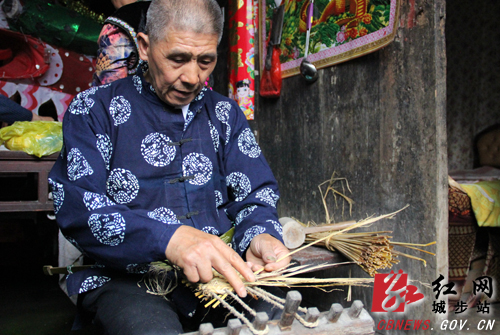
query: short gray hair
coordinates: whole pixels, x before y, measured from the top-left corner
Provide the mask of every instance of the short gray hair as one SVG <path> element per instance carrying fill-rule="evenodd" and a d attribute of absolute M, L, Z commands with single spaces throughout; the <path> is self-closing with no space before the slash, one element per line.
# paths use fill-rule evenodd
<path fill-rule="evenodd" d="M 223 31 L 223 20 L 221 8 L 215 0 L 152 0 L 151 4 L 148 10 L 147 17 L 146 31 L 150 39 L 154 41 L 158 41 L 164 38 L 168 29 L 193 32 L 203 34 L 213 34 L 218 36 L 218 43 L 221 40 Z"/>

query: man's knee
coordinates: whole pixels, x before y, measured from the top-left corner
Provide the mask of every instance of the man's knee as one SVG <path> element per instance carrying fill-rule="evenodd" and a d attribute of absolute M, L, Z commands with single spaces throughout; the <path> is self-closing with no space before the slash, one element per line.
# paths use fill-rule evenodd
<path fill-rule="evenodd" d="M 179 320 L 175 306 L 170 302 L 159 296 L 149 294 L 144 287 L 138 287 L 136 280 L 123 279 L 113 280 L 92 292 L 87 293 L 82 302 L 82 306 L 89 311 L 95 313 L 94 322 L 99 326 L 103 328 L 106 334 L 149 335 L 170 335 L 179 334 L 183 332 L 182 326 Z"/>

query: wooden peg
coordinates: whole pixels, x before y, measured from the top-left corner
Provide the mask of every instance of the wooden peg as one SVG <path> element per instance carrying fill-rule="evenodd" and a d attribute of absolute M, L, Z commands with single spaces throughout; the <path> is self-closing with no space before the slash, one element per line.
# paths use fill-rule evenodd
<path fill-rule="evenodd" d="M 360 300 L 355 300 L 351 306 L 351 307 L 349 310 L 348 314 L 352 319 L 357 318 L 358 318 L 360 314 L 363 309 L 364 305 L 363 304 Z"/>
<path fill-rule="evenodd" d="M 199 335 L 212 335 L 214 331 L 214 328 L 212 324 L 210 323 L 202 323 L 204 324 L 200 324 L 199 331 Z"/>
<path fill-rule="evenodd" d="M 306 321 L 310 323 L 313 323 L 317 321 L 320 315 L 320 312 L 318 308 L 314 307 L 309 307 L 311 308 L 308 308 L 305 318 Z"/>
<path fill-rule="evenodd" d="M 280 321 L 278 325 L 282 331 L 291 329 L 291 327 L 302 298 L 301 294 L 297 291 L 294 290 L 287 293 L 283 312 Z"/>
<path fill-rule="evenodd" d="M 333 323 L 337 322 L 339 318 L 343 311 L 343 307 L 339 303 L 336 303 L 332 304 L 330 309 L 327 315 L 327 320 L 332 323 Z"/>
<path fill-rule="evenodd" d="M 226 335 L 239 335 L 240 331 L 241 331 L 242 325 L 241 321 L 238 319 L 230 319 L 227 324 L 227 328 Z"/>
<path fill-rule="evenodd" d="M 265 329 L 269 318 L 266 312 L 257 312 L 255 318 L 253 322 L 253 326 L 256 330 L 260 331 Z"/>

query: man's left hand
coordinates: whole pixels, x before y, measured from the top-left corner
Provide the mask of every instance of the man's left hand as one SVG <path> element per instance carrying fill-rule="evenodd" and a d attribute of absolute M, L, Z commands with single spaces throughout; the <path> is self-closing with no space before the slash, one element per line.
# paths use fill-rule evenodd
<path fill-rule="evenodd" d="M 290 263 L 291 257 L 289 256 L 281 260 L 280 259 L 289 253 L 289 251 L 281 241 L 268 234 L 261 234 L 254 237 L 246 253 L 246 260 L 251 267 L 252 271 L 258 271 L 264 267 L 264 271 L 274 271 L 287 265 Z"/>

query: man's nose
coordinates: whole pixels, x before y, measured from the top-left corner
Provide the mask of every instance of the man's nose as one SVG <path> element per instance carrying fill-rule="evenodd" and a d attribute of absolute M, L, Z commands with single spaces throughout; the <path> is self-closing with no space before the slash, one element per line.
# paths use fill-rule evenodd
<path fill-rule="evenodd" d="M 181 77 L 182 82 L 189 85 L 195 85 L 198 83 L 199 79 L 199 69 L 198 65 L 196 61 L 191 61 L 185 65 L 183 73 Z"/>

